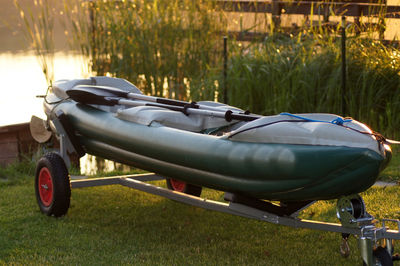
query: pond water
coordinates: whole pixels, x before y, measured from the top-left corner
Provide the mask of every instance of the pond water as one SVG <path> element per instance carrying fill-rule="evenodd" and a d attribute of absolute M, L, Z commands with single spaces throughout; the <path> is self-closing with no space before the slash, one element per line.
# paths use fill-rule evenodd
<path fill-rule="evenodd" d="M 44 118 L 42 105 L 43 99 L 35 96 L 45 94 L 47 89 L 47 84 L 43 73 L 34 53 L 15 53 L 7 52 L 5 53 L 0 53 L 0 78 L 1 82 L 0 113 L 0 126 L 29 122 L 32 115 L 35 115 Z M 79 56 L 60 52 L 55 55 L 54 66 L 55 80 L 76 78 L 89 76 L 86 70 L 84 72 L 85 63 L 83 59 Z"/>
<path fill-rule="evenodd" d="M 0 78 L 1 82 L 0 113 L 0 126 L 29 122 L 33 114 L 45 119 L 45 115 L 42 108 L 43 99 L 35 97 L 38 95 L 45 95 L 47 88 L 47 83 L 40 66 L 33 52 L 22 52 L 18 53 L 4 52 L 0 54 Z M 86 66 L 87 62 L 79 56 L 72 53 L 63 52 L 55 53 L 54 66 L 54 72 L 55 80 L 66 79 L 84 78 L 89 76 Z M 94 174 L 97 170 L 98 161 L 92 156 L 85 155 L 80 161 L 82 174 Z M 101 162 L 102 171 L 109 171 L 121 166 L 117 165 L 110 161 Z"/>

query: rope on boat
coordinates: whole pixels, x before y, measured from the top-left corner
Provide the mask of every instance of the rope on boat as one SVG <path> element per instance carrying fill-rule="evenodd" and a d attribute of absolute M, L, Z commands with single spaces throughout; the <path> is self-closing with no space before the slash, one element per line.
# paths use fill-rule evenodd
<path fill-rule="evenodd" d="M 373 131 L 371 132 L 363 131 L 344 125 L 344 123 L 348 123 L 354 120 L 350 118 L 344 118 L 338 117 L 331 121 L 327 121 L 312 119 L 305 117 L 284 112 L 279 115 L 284 115 L 295 118 L 300 119 L 298 120 L 281 120 L 268 123 L 259 125 L 242 130 L 234 133 L 228 136 L 228 138 L 232 138 L 234 136 L 247 131 L 255 129 L 264 127 L 278 123 L 285 122 L 317 122 L 328 123 L 344 127 L 362 134 L 369 135 L 375 137 L 378 143 L 387 144 L 400 144 L 400 141 L 398 141 L 387 139 L 381 134 L 377 132 Z M 380 145 L 379 148 L 380 150 Z"/>
<path fill-rule="evenodd" d="M 312 121 L 302 120 L 281 120 L 272 122 L 264 124 L 263 124 L 248 128 L 245 129 L 237 132 L 235 132 L 229 135 L 228 138 L 232 138 L 232 137 L 241 133 L 255 129 L 264 127 L 275 124 L 283 122 L 310 122 Z"/>
<path fill-rule="evenodd" d="M 335 119 L 331 121 L 318 120 L 305 117 L 297 115 L 295 115 L 290 113 L 282 112 L 284 113 L 280 113 L 280 115 L 284 115 L 296 118 L 310 122 L 317 122 L 330 123 L 338 125 L 342 125 L 341 126 L 345 123 L 353 121 L 354 120 L 350 118 L 346 118 L 344 119 L 340 117 L 338 117 Z"/>
<path fill-rule="evenodd" d="M 350 118 L 345 119 L 338 117 L 335 119 L 331 121 L 326 121 L 322 120 L 312 119 L 305 117 L 285 112 L 282 113 L 280 113 L 280 115 L 284 115 L 295 118 L 296 118 L 300 120 L 281 120 L 268 123 L 259 125 L 253 127 L 247 128 L 241 131 L 236 132 L 228 136 L 228 138 L 230 138 L 238 134 L 251 130 L 264 127 L 278 123 L 285 122 L 318 122 L 329 123 L 345 127 L 356 131 L 363 134 L 369 134 L 373 135 L 374 134 L 368 132 L 364 132 L 342 125 L 346 122 L 350 122 L 354 120 Z"/>

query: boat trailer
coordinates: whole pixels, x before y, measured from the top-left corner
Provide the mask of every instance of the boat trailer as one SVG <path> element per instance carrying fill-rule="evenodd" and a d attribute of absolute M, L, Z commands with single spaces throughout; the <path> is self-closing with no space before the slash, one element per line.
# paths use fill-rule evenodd
<path fill-rule="evenodd" d="M 69 155 L 74 152 L 81 156 L 85 153 L 78 143 L 76 138 L 69 128 L 67 120 L 63 113 L 58 113 L 52 120 L 51 126 L 55 127 L 60 141 L 60 152 L 45 156 L 39 161 L 35 181 L 36 193 L 41 211 L 48 215 L 56 215 L 48 211 L 51 204 L 46 202 L 53 189 L 53 183 L 59 183 L 54 185 L 54 195 L 49 198 L 67 197 L 63 195 L 58 196 L 56 186 L 61 184 L 68 195 L 68 203 L 64 208 L 62 216 L 69 207 L 69 201 L 70 189 L 110 185 L 121 185 L 190 205 L 206 209 L 254 219 L 279 225 L 283 225 L 296 228 L 302 228 L 341 233 L 343 238 L 340 248 L 342 256 L 347 257 L 350 251 L 347 241 L 349 236 L 353 235 L 358 238 L 361 256 L 365 265 L 393 265 L 393 261 L 400 260 L 400 255 L 394 255 L 393 240 L 400 240 L 400 220 L 384 219 L 379 222 L 367 212 L 365 204 L 360 195 L 343 196 L 337 200 L 337 216 L 341 223 L 330 223 L 311 220 L 306 220 L 298 218 L 300 212 L 315 202 L 311 201 L 278 206 L 269 202 L 227 192 L 224 197 L 227 202 L 215 201 L 156 186 L 147 182 L 157 180 L 161 180 L 165 178 L 153 173 L 98 178 L 70 179 L 67 168 L 70 164 Z M 49 171 L 40 171 L 40 163 L 43 169 L 58 169 L 53 177 Z M 397 230 L 391 230 L 385 225 L 390 222 L 397 224 Z M 51 192 L 46 182 L 46 178 L 51 178 Z"/>

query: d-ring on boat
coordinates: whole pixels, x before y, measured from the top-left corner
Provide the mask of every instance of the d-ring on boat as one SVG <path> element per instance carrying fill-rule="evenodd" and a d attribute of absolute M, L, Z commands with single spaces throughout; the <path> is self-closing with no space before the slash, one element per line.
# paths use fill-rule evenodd
<path fill-rule="evenodd" d="M 42 212 L 48 215 L 61 216 L 67 213 L 70 201 L 71 188 L 115 184 L 119 184 L 205 208 L 289 226 L 311 228 L 343 233 L 345 240 L 349 234 L 358 235 L 361 245 L 361 254 L 365 264 L 372 265 L 376 262 L 392 261 L 392 245 L 372 249 L 378 239 L 400 239 L 398 231 L 388 230 L 385 226 L 377 227 L 372 216 L 367 213 L 365 205 L 358 193 L 363 192 L 374 184 L 379 174 L 389 163 L 391 156 L 389 142 L 379 134 L 370 130 L 367 126 L 357 121 L 330 114 L 297 114 L 283 113 L 273 116 L 259 116 L 224 104 L 213 102 L 187 102 L 143 95 L 134 85 L 123 79 L 104 77 L 93 77 L 88 79 L 62 80 L 55 83 L 45 99 L 44 105 L 48 126 L 60 139 L 60 153 L 49 153 L 42 157 L 37 164 L 35 188 L 38 203 Z M 70 182 L 68 175 L 69 155 L 74 152 L 81 156 L 87 153 L 123 163 L 155 173 L 135 176 L 79 180 Z M 302 220 L 296 217 L 300 211 L 316 200 L 338 199 L 337 215 L 342 224 L 328 224 Z M 200 198 L 202 186 L 225 192 L 226 203 L 207 200 Z M 161 176 L 166 179 L 169 191 L 143 182 Z"/>

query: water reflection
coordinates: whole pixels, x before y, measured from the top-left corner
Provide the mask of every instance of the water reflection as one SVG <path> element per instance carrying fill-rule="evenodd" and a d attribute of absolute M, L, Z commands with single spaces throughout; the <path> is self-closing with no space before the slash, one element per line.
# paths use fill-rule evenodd
<path fill-rule="evenodd" d="M 45 95 L 47 88 L 46 80 L 39 65 L 34 53 L 0 53 L 0 78 L 1 82 L 0 113 L 0 126 L 28 122 L 33 114 L 40 117 L 45 117 L 43 112 L 42 103 L 42 99 L 36 98 L 36 95 Z M 55 80 L 62 79 L 69 79 L 89 76 L 86 66 L 87 64 L 84 59 L 77 55 L 59 52 L 55 54 L 54 68 Z"/>
<path fill-rule="evenodd" d="M 43 111 L 43 99 L 35 97 L 38 95 L 45 95 L 47 88 L 46 81 L 39 64 L 33 52 L 19 53 L 6 52 L 0 54 L 0 73 L 1 87 L 0 91 L 1 95 L 0 100 L 0 126 L 29 122 L 33 114 L 45 119 L 45 115 Z M 89 72 L 87 69 L 87 61 L 80 56 L 70 53 L 64 52 L 60 52 L 55 54 L 54 66 L 55 80 L 66 79 L 84 78 L 89 76 Z M 96 172 L 98 160 L 93 157 L 84 156 L 81 160 L 81 172 L 87 174 L 92 174 Z M 116 165 L 112 162 L 102 162 L 102 167 L 104 171 L 114 170 Z"/>
<path fill-rule="evenodd" d="M 93 175 L 99 173 L 112 172 L 110 171 L 127 172 L 133 169 L 129 166 L 118 163 L 115 162 L 110 160 L 105 160 L 91 155 L 85 154 L 80 160 L 80 170 L 82 175 Z"/>

